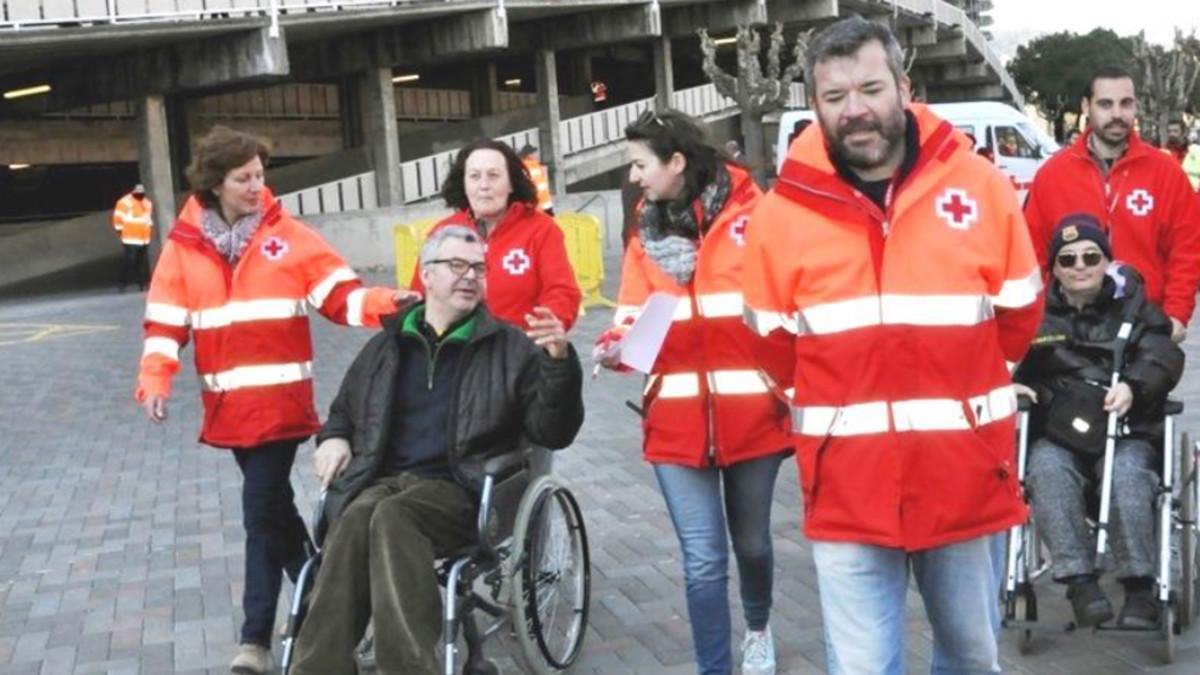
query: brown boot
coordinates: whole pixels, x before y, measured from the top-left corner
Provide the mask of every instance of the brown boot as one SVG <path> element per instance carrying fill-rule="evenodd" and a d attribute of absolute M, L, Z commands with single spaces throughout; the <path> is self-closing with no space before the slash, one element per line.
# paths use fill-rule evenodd
<path fill-rule="evenodd" d="M 266 648 L 255 644 L 245 643 L 238 646 L 230 666 L 231 672 L 243 675 L 263 675 L 269 671 L 271 664 L 270 651 Z"/>

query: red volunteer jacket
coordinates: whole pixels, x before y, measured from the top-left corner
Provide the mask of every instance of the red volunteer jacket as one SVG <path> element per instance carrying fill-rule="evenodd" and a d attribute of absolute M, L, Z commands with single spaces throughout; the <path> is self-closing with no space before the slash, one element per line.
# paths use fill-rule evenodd
<path fill-rule="evenodd" d="M 204 418 L 200 441 L 220 448 L 248 448 L 272 441 L 307 437 L 321 428 L 313 403 L 313 354 L 307 310 L 312 307 L 330 320 L 344 325 L 379 327 L 379 316 L 397 311 L 390 288 L 365 288 L 343 259 L 316 233 L 286 213 L 268 190 L 262 192 L 263 221 L 235 267 L 231 267 L 200 231 L 202 207 L 193 196 L 185 204 L 156 265 L 147 299 L 144 349 L 135 397 L 141 402 L 154 395 L 169 395 L 172 376 L 179 370 L 179 350 L 193 337 L 195 366 L 201 384 Z"/>
<path fill-rule="evenodd" d="M 1175 160 L 1140 140 L 1136 133 L 1131 133 L 1128 149 L 1105 176 L 1088 150 L 1089 129 L 1076 143 L 1056 154 L 1038 170 L 1032 185 L 1023 211 L 1044 272 L 1049 271 L 1048 247 L 1058 221 L 1073 213 L 1090 213 L 1109 229 L 1114 257 L 1138 269 L 1145 281 L 1148 300 L 1161 305 L 1165 313 L 1187 324 L 1194 310 L 1197 287 L 1200 282 L 1200 203 L 1183 171 Z"/>
<path fill-rule="evenodd" d="M 618 326 L 634 320 L 652 292 L 668 293 L 680 298 L 673 321 L 645 387 L 643 398 L 644 457 L 647 461 L 694 466 L 727 466 L 787 449 L 791 446 L 785 389 L 790 387 L 792 364 L 787 336 L 758 337 L 743 322 L 742 275 L 749 215 L 762 193 L 744 170 L 730 166 L 733 186 L 728 200 L 700 242 L 694 276 L 686 287 L 661 270 L 647 254 L 637 236 L 632 238 L 625 254 L 615 322 Z"/>
<path fill-rule="evenodd" d="M 562 230 L 550 216 L 528 204 L 516 202 L 490 231 L 486 243 L 487 282 L 486 305 L 493 315 L 513 325 L 526 328 L 525 317 L 536 306 L 546 306 L 570 329 L 578 317 L 582 296 L 567 254 Z M 438 223 L 431 233 L 449 225 L 460 225 L 479 232 L 470 214 L 465 210 L 454 213 Z M 410 287 L 414 290 L 424 292 L 418 263 Z"/>
<path fill-rule="evenodd" d="M 846 541 L 917 551 L 998 532 L 1027 518 L 1014 467 L 1016 402 L 1007 365 L 1020 359 L 1039 326 L 1041 277 L 1010 181 L 991 163 L 974 153 L 969 139 L 924 107 L 913 104 L 921 141 L 917 162 L 884 210 L 841 179 L 830 161 L 820 125 L 812 125 L 793 143 L 777 184 L 753 212 L 744 270 L 746 315 L 760 333 L 792 335 L 795 364 L 792 424 L 804 498 L 806 535 L 815 540 Z"/>

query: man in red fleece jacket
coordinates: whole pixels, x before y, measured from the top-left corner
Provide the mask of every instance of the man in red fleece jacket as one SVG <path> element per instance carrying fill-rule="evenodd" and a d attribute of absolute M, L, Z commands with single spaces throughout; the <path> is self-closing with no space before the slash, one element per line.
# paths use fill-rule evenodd
<path fill-rule="evenodd" d="M 1174 341 L 1183 341 L 1195 304 L 1195 296 L 1200 279 L 1200 202 L 1177 161 L 1142 141 L 1133 129 L 1138 107 L 1134 83 L 1129 73 L 1118 67 L 1106 66 L 1096 71 L 1088 85 L 1081 105 L 1088 118 L 1088 131 L 1071 146 L 1053 156 L 1037 173 L 1023 211 L 1044 271 L 1048 269 L 1047 250 L 1055 224 L 1072 213 L 1088 213 L 1101 222 L 1109 231 L 1115 258 L 1133 266 L 1145 278 L 1147 297 L 1162 308 L 1172 321 Z"/>

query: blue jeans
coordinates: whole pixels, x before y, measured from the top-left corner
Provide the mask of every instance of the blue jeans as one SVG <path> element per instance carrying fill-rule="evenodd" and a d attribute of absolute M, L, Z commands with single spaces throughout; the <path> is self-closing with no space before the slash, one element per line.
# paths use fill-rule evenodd
<path fill-rule="evenodd" d="M 731 622 L 728 598 L 728 550 L 731 537 L 738 567 L 744 615 L 749 630 L 764 630 L 768 622 L 772 599 L 773 575 L 773 550 L 770 529 L 770 515 L 775 482 L 784 454 L 777 454 L 743 462 L 724 468 L 697 468 L 655 463 L 654 469 L 682 548 L 688 608 L 699 673 L 703 675 L 728 675 L 733 672 L 731 652 Z"/>
<path fill-rule="evenodd" d="M 278 599 L 285 570 L 293 580 L 306 557 L 305 545 L 309 542 L 307 528 L 295 507 L 290 475 L 300 440 L 286 440 L 267 443 L 254 448 L 232 450 L 244 478 L 242 495 L 243 523 L 246 531 L 245 554 L 245 584 L 243 594 L 243 608 L 245 619 L 241 631 L 241 642 L 270 647 Z"/>
<path fill-rule="evenodd" d="M 946 674 L 1000 673 L 994 621 L 998 618 L 998 599 L 993 562 L 994 535 L 989 535 L 908 555 L 904 550 L 841 542 L 812 542 L 825 629 L 828 670 L 831 675 L 905 674 L 904 653 L 905 600 L 910 565 L 940 650 L 935 654 L 933 673 Z"/>

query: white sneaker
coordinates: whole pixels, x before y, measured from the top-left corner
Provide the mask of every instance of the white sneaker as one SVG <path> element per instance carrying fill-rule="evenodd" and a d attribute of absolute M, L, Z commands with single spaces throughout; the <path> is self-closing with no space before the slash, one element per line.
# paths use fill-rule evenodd
<path fill-rule="evenodd" d="M 741 671 L 742 675 L 774 675 L 776 671 L 775 651 L 772 634 L 769 626 L 763 631 L 746 631 L 742 646 L 743 658 Z"/>

